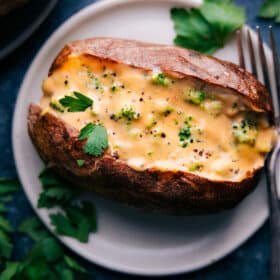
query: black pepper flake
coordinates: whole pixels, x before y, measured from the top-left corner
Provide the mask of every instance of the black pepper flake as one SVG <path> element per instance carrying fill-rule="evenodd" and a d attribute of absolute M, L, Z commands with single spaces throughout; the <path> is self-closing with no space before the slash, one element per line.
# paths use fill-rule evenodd
<path fill-rule="evenodd" d="M 66 85 L 68 85 L 68 80 L 65 80 L 64 83 Z"/>
<path fill-rule="evenodd" d="M 203 152 L 205 151 L 201 150 L 199 152 L 199 156 L 203 156 Z"/>
<path fill-rule="evenodd" d="M 114 72 L 113 71 L 112 76 L 116 77 L 118 75 Z"/>
<path fill-rule="evenodd" d="M 190 139 L 190 143 L 193 143 L 195 141 L 192 139 Z"/>
<path fill-rule="evenodd" d="M 166 135 L 163 131 L 161 134 L 162 139 L 163 138 L 167 137 L 166 136 Z"/>
<path fill-rule="evenodd" d="M 142 102 L 143 100 L 143 98 L 140 98 L 139 101 Z"/>

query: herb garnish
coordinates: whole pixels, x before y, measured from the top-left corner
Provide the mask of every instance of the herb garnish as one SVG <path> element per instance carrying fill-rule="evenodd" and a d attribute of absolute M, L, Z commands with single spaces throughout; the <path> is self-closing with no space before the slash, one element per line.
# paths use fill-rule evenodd
<path fill-rule="evenodd" d="M 58 206 L 63 210 L 49 215 L 51 222 L 55 227 L 56 232 L 61 235 L 69 236 L 77 239 L 81 242 L 87 242 L 90 233 L 96 231 L 96 214 L 92 203 L 85 201 L 81 201 L 77 202 L 76 199 L 80 194 L 72 185 L 56 175 L 51 169 L 44 169 L 39 176 L 43 188 L 43 192 L 40 195 L 38 202 L 38 208 L 52 208 Z"/>
<path fill-rule="evenodd" d="M 280 23 L 280 1 L 278 0 L 266 0 L 261 7 L 260 12 L 259 10 L 258 16 L 262 17 L 263 18 L 268 18 L 273 19 L 274 17 L 275 22 Z"/>
<path fill-rule="evenodd" d="M 192 164 L 189 168 L 189 171 L 192 172 L 196 172 L 201 171 L 201 170 L 203 167 L 203 165 L 198 163 L 196 163 Z"/>
<path fill-rule="evenodd" d="M 182 142 L 182 146 L 183 148 L 187 147 L 188 143 L 188 139 L 189 140 L 191 136 L 191 132 L 190 127 L 186 126 L 182 128 L 181 128 L 178 135 L 179 137 L 180 142 Z"/>
<path fill-rule="evenodd" d="M 77 159 L 76 161 L 78 166 L 81 167 L 83 167 L 85 163 L 85 160 L 81 159 Z"/>
<path fill-rule="evenodd" d="M 170 84 L 170 80 L 163 74 L 165 73 L 159 72 L 161 73 L 156 73 L 152 75 L 152 79 L 153 83 L 164 86 L 168 86 Z"/>
<path fill-rule="evenodd" d="M 13 244 L 11 242 L 10 236 L 9 236 L 13 231 L 13 229 L 10 223 L 4 216 L 0 215 L 0 264 L 3 258 L 8 258 L 11 256 L 13 248 Z M 0 212 L 1 214 L 6 212 L 7 210 L 5 204 L 5 202 L 7 202 L 11 200 L 11 194 L 19 189 L 19 184 L 18 180 L 13 179 L 9 178 L 0 178 Z"/>
<path fill-rule="evenodd" d="M 218 49 L 224 46 L 225 43 L 232 33 L 243 25 L 245 21 L 245 13 L 243 8 L 237 6 L 230 0 L 204 0 L 204 4 L 199 8 L 195 8 L 187 10 L 180 8 L 175 8 L 171 9 L 171 17 L 174 23 L 176 34 L 174 41 L 176 45 L 199 51 L 208 54 L 212 54 Z"/>
<path fill-rule="evenodd" d="M 102 125 L 101 124 L 97 125 L 92 123 L 88 123 L 86 126 L 81 129 L 79 137 L 79 141 L 80 140 L 88 139 L 84 148 L 85 153 L 89 154 L 93 156 L 100 156 L 108 146 L 108 137 L 106 128 Z"/>
<path fill-rule="evenodd" d="M 140 114 L 134 111 L 132 107 L 128 108 L 122 108 L 120 113 L 120 117 L 121 116 L 125 118 L 129 121 L 138 119 L 140 116 Z"/>
<path fill-rule="evenodd" d="M 35 216 L 24 220 L 18 228 L 17 231 L 30 237 L 35 243 L 27 255 L 22 259 L 15 261 L 12 260 L 12 251 L 13 247 L 10 236 L 14 231 L 9 221 L 0 215 L 0 280 L 21 279 L 72 279 L 87 279 L 88 275 L 83 275 L 80 273 L 87 274 L 89 272 L 76 261 L 64 253 L 64 249 L 55 238 L 51 237 L 40 221 Z M 0 213 L 4 213 L 8 210 L 5 207 L 4 202 L 10 201 L 12 198 L 11 193 L 17 191 L 20 185 L 17 179 L 4 178 L 0 178 Z M 50 187 L 59 183 L 54 174 L 44 172 L 41 177 L 42 181 Z"/>
<path fill-rule="evenodd" d="M 185 126 L 179 130 L 179 134 L 178 134 L 180 142 L 182 147 L 185 148 L 189 145 L 188 144 L 193 142 L 193 139 L 191 138 L 192 134 L 191 127 L 191 123 L 193 119 L 192 116 L 188 116 L 185 120 L 184 122 Z"/>
<path fill-rule="evenodd" d="M 206 93 L 204 91 L 200 90 L 193 90 L 191 89 L 184 92 L 184 96 L 185 100 L 193 104 L 198 105 L 202 103 L 205 99 L 206 97 Z"/>
<path fill-rule="evenodd" d="M 62 98 L 59 100 L 60 104 L 67 108 L 68 108 L 68 112 L 82 112 L 93 105 L 93 100 L 89 98 L 81 93 L 74 91 L 73 94 L 75 96 L 66 96 L 63 98 Z"/>
<path fill-rule="evenodd" d="M 241 144 L 245 144 L 254 145 L 255 143 L 258 131 L 257 128 L 257 124 L 254 120 L 250 119 L 244 119 L 239 123 L 234 123 L 232 127 L 233 129 L 232 133 L 236 141 Z"/>

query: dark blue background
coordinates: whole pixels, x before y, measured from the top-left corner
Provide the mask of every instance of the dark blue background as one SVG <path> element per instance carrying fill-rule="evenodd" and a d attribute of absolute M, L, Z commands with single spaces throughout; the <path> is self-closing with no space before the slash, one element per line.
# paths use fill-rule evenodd
<path fill-rule="evenodd" d="M 16 176 L 16 172 L 12 153 L 11 140 L 11 125 L 13 110 L 19 87 L 26 71 L 35 55 L 47 39 L 58 26 L 73 14 L 94 1 L 90 0 L 59 0 L 57 5 L 49 17 L 33 35 L 30 39 L 11 55 L 4 60 L 0 62 L 0 171 L 0 176 L 5 175 Z M 211 266 L 194 273 L 166 278 L 164 279 L 224 280 L 239 279 L 254 280 L 259 279 L 263 280 L 268 279 L 269 235 L 268 223 L 266 223 L 253 237 L 242 246 L 229 256 Z M 14 225 L 17 225 L 23 218 L 33 214 L 33 213 L 22 191 L 16 197 L 14 202 L 10 204 L 9 211 L 9 215 Z M 257 12 L 263 0 L 254 0 L 248 1 L 236 0 L 237 3 L 246 7 L 247 17 L 248 24 L 254 27 L 258 25 L 265 27 L 273 22 L 256 18 Z M 138 277 L 130 276 L 110 271 L 86 262 L 76 257 L 86 266 L 92 271 L 93 275 L 91 279 L 138 279 Z M 15 248 L 15 258 L 19 258 L 26 253 L 31 243 L 27 238 L 17 236 L 14 238 Z M 276 33 L 278 45 L 280 45 L 280 24 L 274 28 Z"/>

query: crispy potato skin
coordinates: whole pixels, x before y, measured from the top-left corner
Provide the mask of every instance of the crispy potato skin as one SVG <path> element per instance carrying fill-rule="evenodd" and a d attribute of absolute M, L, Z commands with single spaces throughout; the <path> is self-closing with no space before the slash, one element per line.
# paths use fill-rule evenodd
<path fill-rule="evenodd" d="M 85 154 L 83 150 L 85 141 L 78 140 L 79 131 L 49 113 L 41 115 L 42 110 L 40 106 L 31 103 L 28 114 L 28 131 L 33 143 L 42 159 L 48 166 L 52 166 L 55 171 L 78 186 L 95 192 L 105 197 L 139 208 L 173 214 L 191 214 L 215 212 L 233 207 L 238 203 L 250 192 L 254 189 L 260 177 L 261 169 L 248 172 L 247 176 L 242 182 L 218 181 L 209 180 L 190 173 L 153 170 L 137 171 L 131 168 L 123 162 L 115 158 L 106 152 L 100 157 L 96 158 Z M 192 51 L 176 47 L 151 44 L 128 40 L 105 38 L 95 38 L 86 40 L 73 42 L 64 47 L 55 60 L 51 67 L 49 75 L 63 64 L 69 55 L 88 55 L 110 60 L 146 69 L 152 69 L 159 66 L 165 73 L 175 73 L 185 77 L 192 77 L 217 86 L 230 89 L 245 97 L 254 110 L 265 112 L 272 116 L 272 106 L 266 89 L 249 73 L 235 65 L 221 60 Z M 85 160 L 85 165 L 79 168 L 76 162 L 77 158 Z"/>
<path fill-rule="evenodd" d="M 268 93 L 265 87 L 248 72 L 232 63 L 225 61 L 190 50 L 173 46 L 161 45 L 141 42 L 137 41 L 112 38 L 94 38 L 79 41 L 75 41 L 65 46 L 58 55 L 50 68 L 49 75 L 63 64 L 69 55 L 82 55 L 84 54 L 114 61 L 118 63 L 122 63 L 136 67 L 150 70 L 158 67 L 164 72 L 174 73 L 178 74 L 182 77 L 191 77 L 213 85 L 232 90 L 241 95 L 247 100 L 254 110 L 266 112 L 272 117 L 272 104 Z"/>
<path fill-rule="evenodd" d="M 136 171 L 128 166 L 123 162 L 118 160 L 106 153 L 98 158 L 87 155 L 83 152 L 84 141 L 78 140 L 79 131 L 69 126 L 53 115 L 49 113 L 41 116 L 41 108 L 37 105 L 31 104 L 29 109 L 28 128 L 30 136 L 39 154 L 43 160 L 57 172 L 68 180 L 85 189 L 92 190 L 101 195 L 136 207 L 155 211 L 175 214 L 206 213 L 218 211 L 224 209 L 233 207 L 245 197 L 255 186 L 259 178 L 260 170 L 248 174 L 246 179 L 240 182 L 220 181 L 211 181 L 190 173 L 176 172 L 162 172 L 155 170 Z M 75 159 L 81 159 L 85 160 L 85 165 L 79 168 Z"/>

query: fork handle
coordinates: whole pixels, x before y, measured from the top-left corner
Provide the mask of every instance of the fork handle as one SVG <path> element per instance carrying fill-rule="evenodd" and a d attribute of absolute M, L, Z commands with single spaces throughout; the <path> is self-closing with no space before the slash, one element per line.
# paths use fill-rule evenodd
<path fill-rule="evenodd" d="M 278 198 L 276 180 L 276 167 L 278 155 L 280 154 L 279 143 L 277 148 L 270 154 L 267 160 L 266 168 L 267 168 L 266 172 L 267 176 L 268 191 L 268 195 L 270 211 L 270 228 L 271 236 L 270 245 L 271 249 L 270 270 L 270 280 L 280 280 L 280 212 Z"/>

